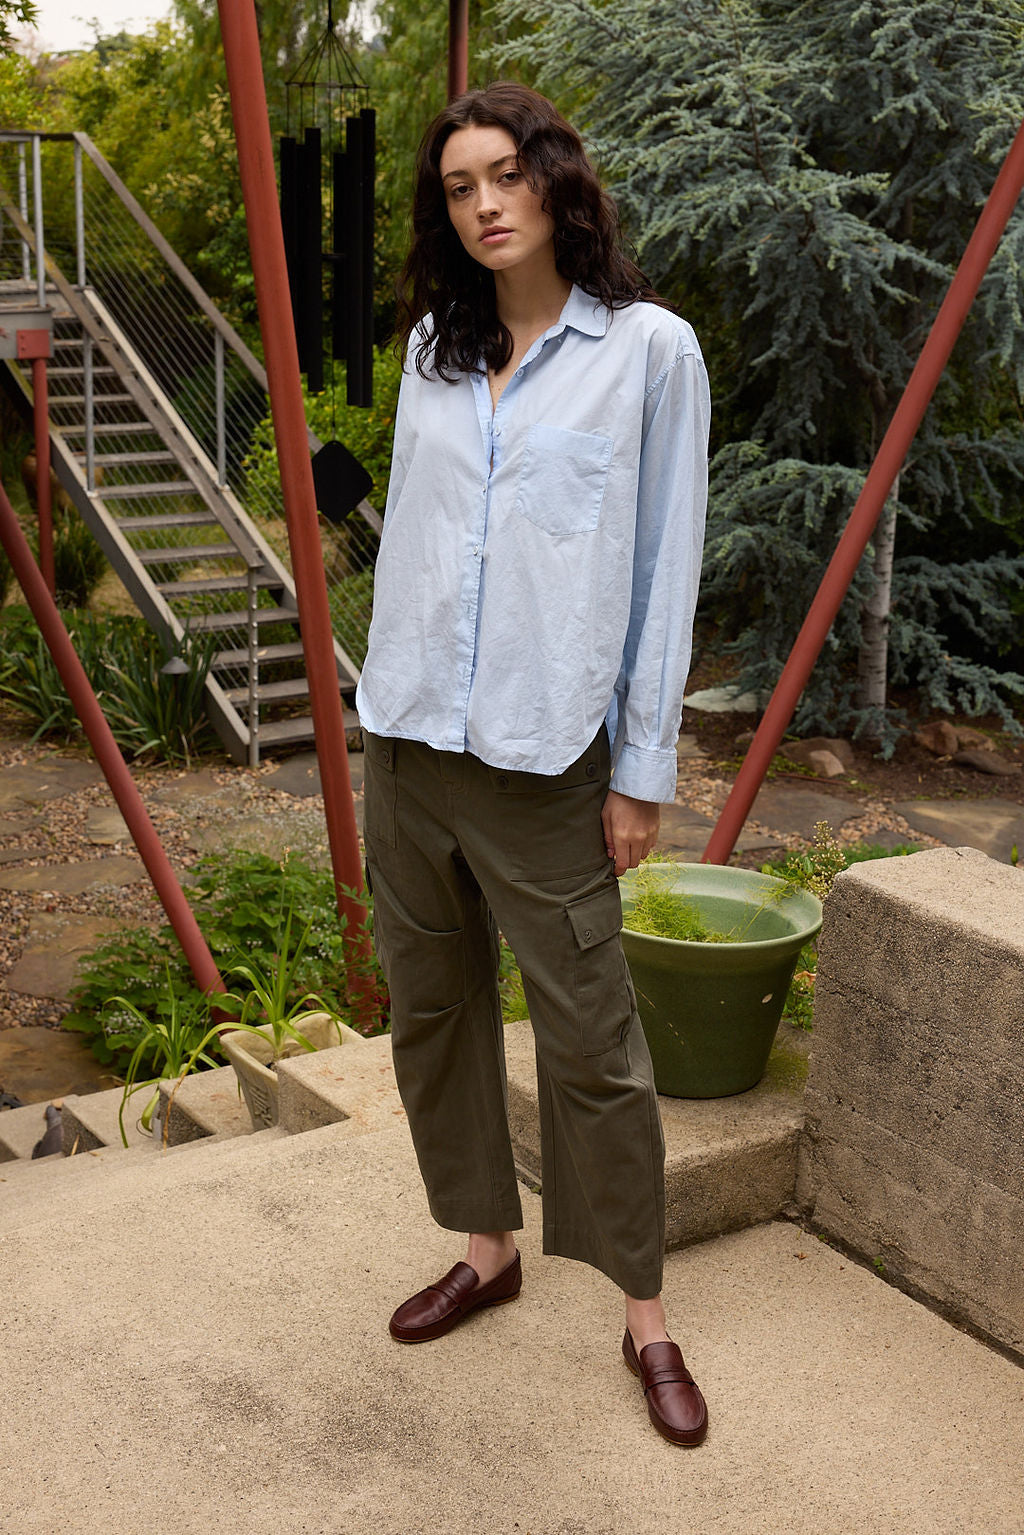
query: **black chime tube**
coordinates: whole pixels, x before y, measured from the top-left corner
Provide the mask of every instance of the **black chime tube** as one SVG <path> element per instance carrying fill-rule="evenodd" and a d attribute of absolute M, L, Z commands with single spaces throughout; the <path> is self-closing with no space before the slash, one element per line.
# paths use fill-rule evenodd
<path fill-rule="evenodd" d="M 309 392 L 321 392 L 324 386 L 322 329 L 323 320 L 321 153 L 321 130 L 315 127 L 307 127 L 299 150 L 298 225 L 299 260 L 297 264 L 299 275 L 297 339 L 301 367 L 306 374 Z"/>
<path fill-rule="evenodd" d="M 358 404 L 368 407 L 373 404 L 373 343 L 375 156 L 375 111 L 371 108 L 363 108 L 360 115 L 363 124 L 362 137 L 363 163 L 362 191 L 363 196 L 361 237 L 363 250 L 361 306 L 362 322 L 362 359 L 360 375 L 361 395 Z"/>
<path fill-rule="evenodd" d="M 346 354 L 347 404 L 354 405 L 364 404 L 364 344 L 365 320 L 363 300 L 364 290 L 364 258 L 365 252 L 363 232 L 364 200 L 363 184 L 364 180 L 363 122 L 360 116 L 347 116 L 346 123 L 345 180 L 346 184 L 346 260 L 344 268 L 345 281 L 343 300 L 346 316 Z"/>

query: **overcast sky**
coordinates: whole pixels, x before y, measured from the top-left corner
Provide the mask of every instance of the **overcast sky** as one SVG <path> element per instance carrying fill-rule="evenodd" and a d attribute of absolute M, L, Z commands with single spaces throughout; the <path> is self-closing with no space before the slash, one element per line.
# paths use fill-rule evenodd
<path fill-rule="evenodd" d="M 93 18 L 97 20 L 102 34 L 116 33 L 122 29 L 134 33 L 144 31 L 152 20 L 160 19 L 169 13 L 169 0 L 37 0 L 38 24 L 24 35 L 39 41 L 37 45 L 46 51 L 58 53 L 88 47 L 94 39 Z"/>

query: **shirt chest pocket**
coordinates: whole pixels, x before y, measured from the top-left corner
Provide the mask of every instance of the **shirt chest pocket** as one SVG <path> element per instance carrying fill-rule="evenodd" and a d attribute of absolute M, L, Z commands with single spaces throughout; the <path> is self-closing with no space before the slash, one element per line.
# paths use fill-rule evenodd
<path fill-rule="evenodd" d="M 529 428 L 520 474 L 514 511 L 551 535 L 560 536 L 591 532 L 597 528 L 606 485 L 613 444 L 611 437 L 537 424 Z"/>

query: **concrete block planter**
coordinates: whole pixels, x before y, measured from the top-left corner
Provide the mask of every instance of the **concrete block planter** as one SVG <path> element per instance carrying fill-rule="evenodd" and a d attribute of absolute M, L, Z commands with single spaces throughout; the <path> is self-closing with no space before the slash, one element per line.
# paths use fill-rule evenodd
<path fill-rule="evenodd" d="M 225 1033 L 221 1038 L 223 1049 L 236 1072 L 255 1130 L 277 1125 L 279 1117 L 279 1090 L 277 1074 L 270 1064 L 273 1060 L 273 1026 L 266 1024 L 259 1027 L 256 1033 L 237 1031 Z M 338 1020 L 329 1012 L 308 1014 L 295 1024 L 317 1051 L 338 1046 L 342 1038 Z M 282 1058 L 307 1053 L 300 1041 L 289 1039 L 282 1049 Z"/>

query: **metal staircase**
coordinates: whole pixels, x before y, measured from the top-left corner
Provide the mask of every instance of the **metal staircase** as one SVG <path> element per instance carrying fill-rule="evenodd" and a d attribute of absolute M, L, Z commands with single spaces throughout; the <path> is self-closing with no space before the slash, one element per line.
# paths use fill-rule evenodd
<path fill-rule="evenodd" d="M 233 758 L 255 764 L 262 750 L 313 739 L 295 595 L 277 486 L 258 472 L 260 433 L 266 429 L 266 379 L 259 364 L 195 282 L 85 136 L 0 134 L 0 305 L 31 303 L 40 292 L 53 320 L 53 355 L 48 371 L 51 452 L 55 472 L 132 598 L 172 655 L 215 646 L 207 682 L 208 713 Z M 343 541 L 326 545 L 335 590 L 345 590 L 371 561 L 381 522 L 364 501 Z M 35 220 L 29 219 L 25 148 L 33 152 L 33 184 L 47 185 L 48 157 L 60 191 L 59 169 L 74 190 L 74 235 L 48 225 L 44 243 L 38 197 Z M 334 640 L 339 689 L 350 700 L 360 671 L 343 638 Z M 25 364 L 9 361 L 7 384 L 28 409 L 32 402 L 31 372 Z M 57 152 L 70 146 L 75 157 L 70 178 Z M 30 268 L 43 249 L 43 270 L 34 284 Z M 20 164 L 11 176 L 10 151 L 20 152 Z"/>

